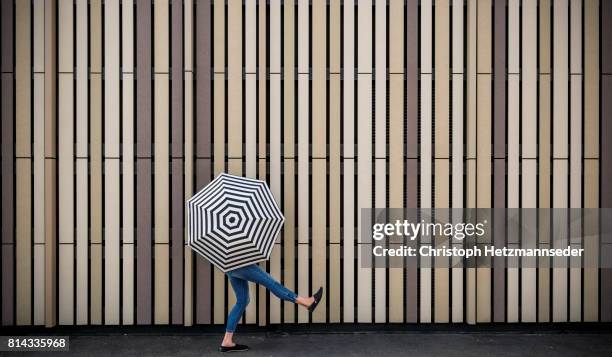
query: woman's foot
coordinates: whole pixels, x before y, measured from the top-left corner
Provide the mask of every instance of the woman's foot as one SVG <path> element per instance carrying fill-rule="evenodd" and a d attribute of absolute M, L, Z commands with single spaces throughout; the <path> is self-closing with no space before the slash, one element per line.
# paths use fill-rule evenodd
<path fill-rule="evenodd" d="M 308 306 L 308 310 L 311 312 L 313 312 L 316 308 L 321 300 L 323 293 L 323 287 L 320 287 L 318 290 L 312 297 L 314 301 Z"/>
<path fill-rule="evenodd" d="M 245 345 L 235 344 L 230 345 L 232 346 L 227 346 L 221 345 L 219 348 L 219 352 L 237 352 L 248 351 L 249 349 L 249 347 Z"/>

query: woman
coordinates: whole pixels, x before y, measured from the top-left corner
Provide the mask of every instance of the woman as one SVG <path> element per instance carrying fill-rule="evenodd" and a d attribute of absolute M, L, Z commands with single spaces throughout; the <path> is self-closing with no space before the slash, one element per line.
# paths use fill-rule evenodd
<path fill-rule="evenodd" d="M 227 323 L 225 336 L 219 349 L 220 352 L 229 352 L 248 351 L 248 346 L 233 343 L 233 335 L 237 325 L 249 302 L 249 296 L 248 281 L 253 282 L 264 286 L 280 299 L 298 304 L 306 308 L 311 312 L 315 310 L 320 301 L 323 294 L 323 289 L 321 286 L 316 293 L 310 297 L 301 297 L 285 287 L 264 271 L 257 264 L 253 264 L 227 272 L 228 276 L 236 297 L 236 302 L 229 314 Z"/>

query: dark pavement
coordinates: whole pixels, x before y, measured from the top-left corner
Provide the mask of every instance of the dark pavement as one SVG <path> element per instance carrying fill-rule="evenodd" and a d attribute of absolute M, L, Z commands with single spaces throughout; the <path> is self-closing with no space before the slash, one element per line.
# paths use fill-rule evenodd
<path fill-rule="evenodd" d="M 229 354 L 233 356 L 410 356 L 556 356 L 612 356 L 612 334 L 603 332 L 552 332 L 536 333 L 514 332 L 391 332 L 289 333 L 251 332 L 237 335 L 234 341 L 251 346 L 251 351 Z M 54 352 L 53 355 L 110 356 L 223 356 L 216 350 L 222 335 L 209 333 L 201 334 L 131 334 L 70 335 L 70 352 Z M 21 353 L 6 353 L 3 355 L 33 355 L 41 353 L 29 352 Z"/>

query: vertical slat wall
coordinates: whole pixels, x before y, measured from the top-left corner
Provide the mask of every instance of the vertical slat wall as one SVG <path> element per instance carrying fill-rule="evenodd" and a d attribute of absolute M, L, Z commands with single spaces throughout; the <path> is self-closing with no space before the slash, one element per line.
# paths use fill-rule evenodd
<path fill-rule="evenodd" d="M 485 208 L 611 207 L 611 154 L 612 48 L 611 3 L 594 0 L 405 0 L 277 0 L 271 1 L 151 0 L 8 0 L 0 5 L 2 218 L 1 325 L 224 324 L 235 297 L 225 275 L 185 246 L 185 201 L 222 171 L 267 180 L 287 219 L 269 261 L 260 265 L 299 295 L 309 295 L 320 286 L 327 288 L 324 302 L 314 315 L 288 302 L 282 303 L 262 287 L 252 286 L 243 324 L 344 323 L 446 323 L 611 321 L 612 280 L 609 269 L 598 270 L 593 264 L 609 257 L 609 241 L 587 240 L 581 268 L 553 267 L 551 258 L 528 263 L 530 268 L 505 268 L 499 259 L 491 266 L 419 268 L 412 259 L 402 268 L 362 267 L 362 207 Z M 517 248 L 579 246 L 586 226 L 607 229 L 607 221 L 573 219 L 566 229 L 558 230 L 552 216 L 523 216 L 524 230 L 504 231 L 504 216 L 495 216 L 489 242 Z M 437 236 L 431 243 L 449 244 Z"/>

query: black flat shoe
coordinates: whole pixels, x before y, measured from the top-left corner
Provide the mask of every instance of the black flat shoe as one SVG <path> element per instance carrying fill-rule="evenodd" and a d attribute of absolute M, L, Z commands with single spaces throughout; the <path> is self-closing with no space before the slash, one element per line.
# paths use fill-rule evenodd
<path fill-rule="evenodd" d="M 222 353 L 231 352 L 239 352 L 248 351 L 249 349 L 249 347 L 245 345 L 235 344 L 235 346 L 230 347 L 220 346 L 219 348 L 219 352 L 224 352 Z"/>
<path fill-rule="evenodd" d="M 314 302 L 308 307 L 308 311 L 312 312 L 314 311 L 321 300 L 323 293 L 323 287 L 320 287 L 317 292 L 313 295 L 314 299 Z"/>

